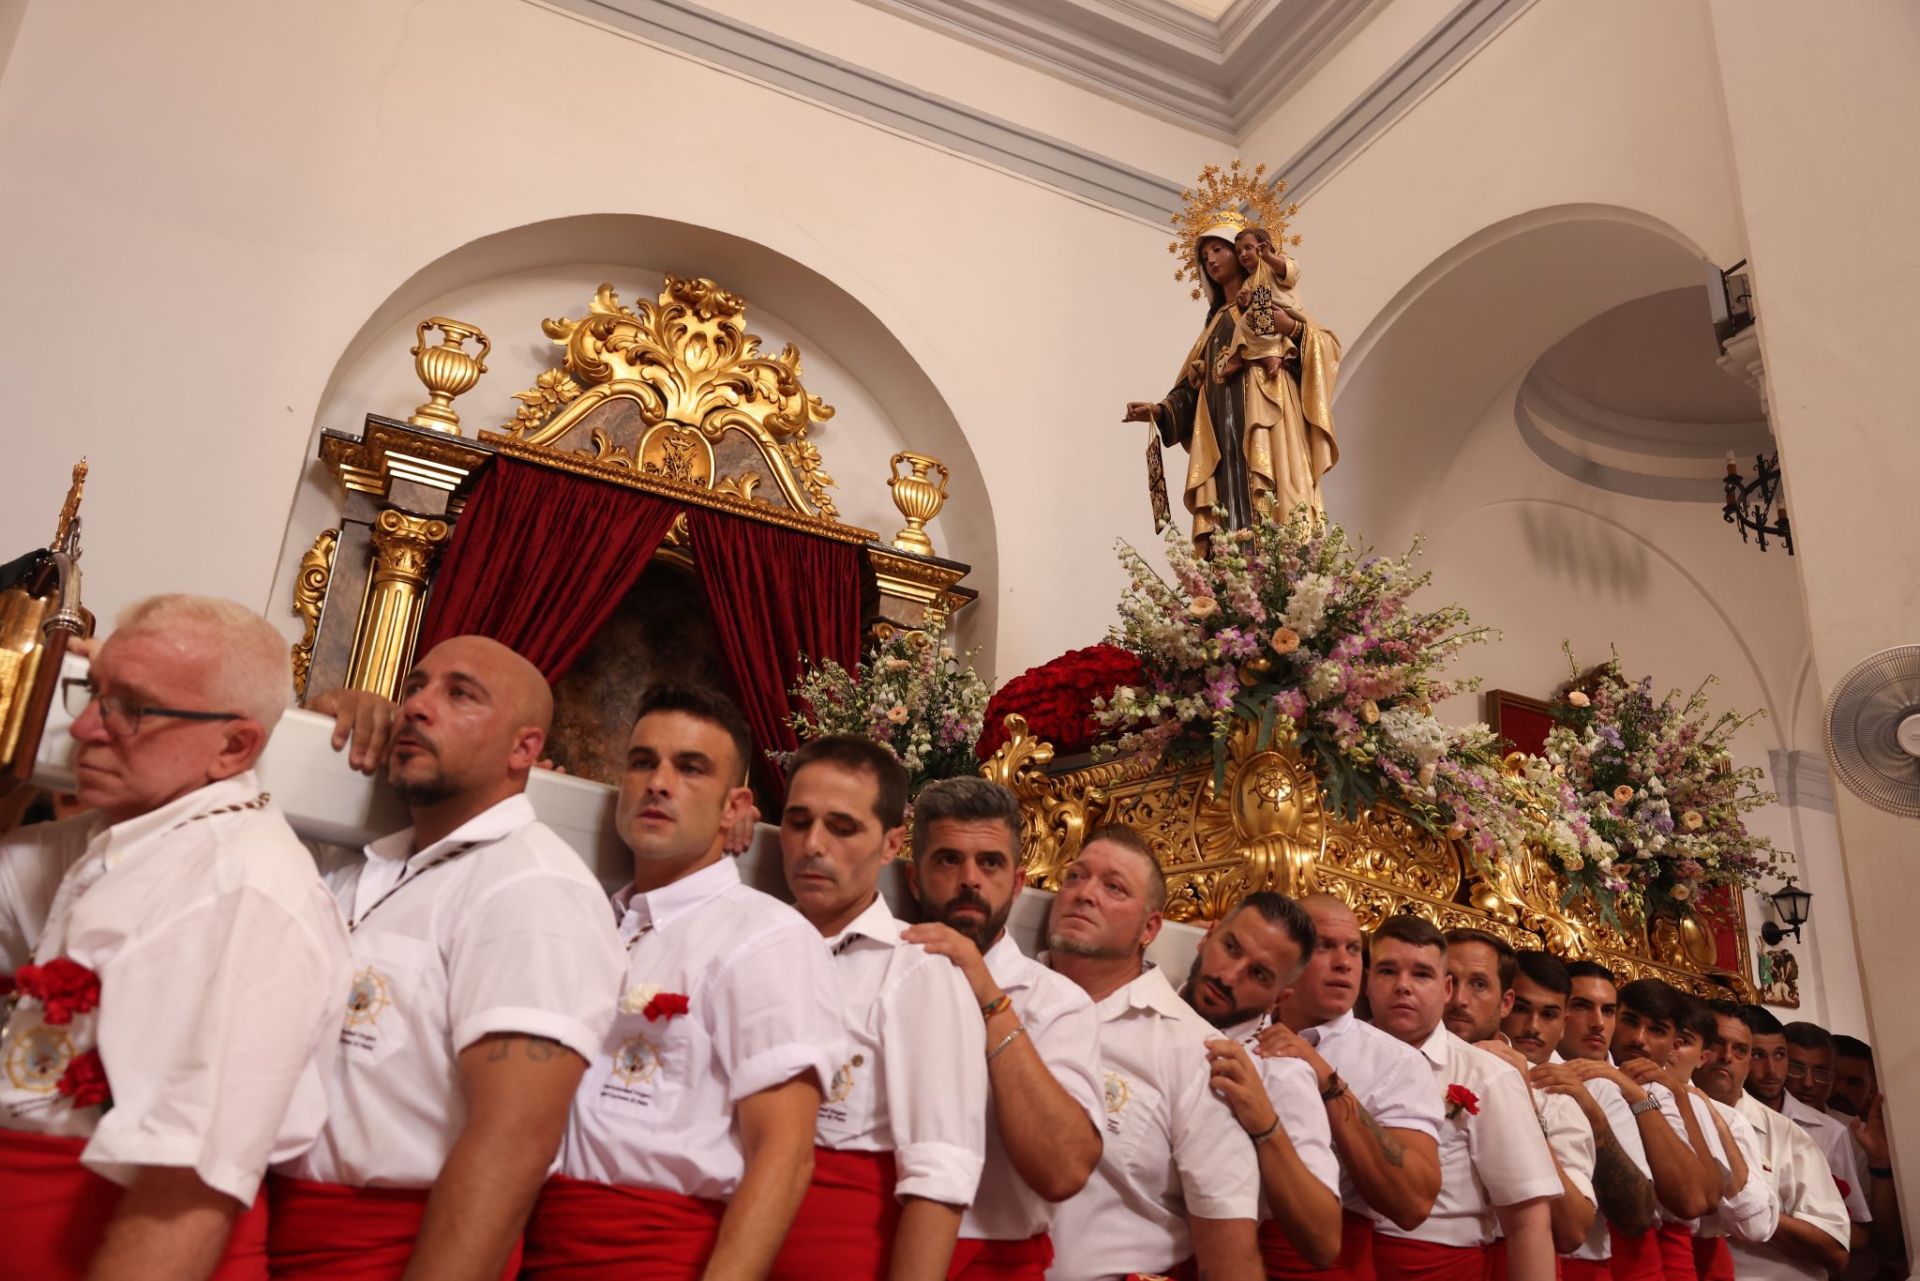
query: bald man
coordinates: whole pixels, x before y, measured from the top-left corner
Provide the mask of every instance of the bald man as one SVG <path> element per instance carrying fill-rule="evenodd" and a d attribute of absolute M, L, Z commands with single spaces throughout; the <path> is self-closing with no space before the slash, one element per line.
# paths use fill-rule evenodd
<path fill-rule="evenodd" d="M 544 748 L 553 699 L 538 669 L 493 640 L 468 636 L 442 641 L 408 673 L 397 710 L 373 696 L 344 690 L 315 700 L 314 708 L 337 715 L 336 748 L 353 738 L 353 765 L 369 772 L 379 768 L 409 809 L 413 827 L 375 842 L 327 876 L 349 924 L 356 975 L 340 1031 L 340 1062 L 326 1126 L 311 1153 L 280 1168 L 272 1184 L 269 1243 L 274 1277 L 336 1281 L 395 1281 L 403 1275 L 480 1281 L 517 1272 L 522 1227 L 559 1148 L 574 1091 L 612 1022 L 624 960 L 604 894 L 576 853 L 536 819 L 523 789 Z"/>

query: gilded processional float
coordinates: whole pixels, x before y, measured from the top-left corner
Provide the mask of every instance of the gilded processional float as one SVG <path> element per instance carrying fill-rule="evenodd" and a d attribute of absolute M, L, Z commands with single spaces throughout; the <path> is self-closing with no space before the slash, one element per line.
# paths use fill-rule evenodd
<path fill-rule="evenodd" d="M 1481 636 L 1458 610 L 1412 611 L 1405 598 L 1425 582 L 1407 563 L 1353 548 L 1321 512 L 1319 475 L 1338 458 L 1330 409 L 1340 344 L 1305 311 L 1276 186 L 1240 166 L 1204 173 L 1173 248 L 1212 305 L 1167 397 L 1128 406 L 1127 419 L 1152 424 L 1148 486 L 1162 524 L 1171 523 L 1161 446 L 1184 446 L 1190 534 L 1169 540 L 1170 580 L 1128 549 L 1132 586 L 1108 641 L 1008 681 L 984 712 L 985 684 L 941 640 L 973 597 L 966 564 L 938 556 L 925 527 L 946 502 L 946 467 L 912 450 L 894 455 L 888 485 L 906 524 L 890 539 L 842 522 L 814 431 L 834 410 L 805 388 L 799 351 L 762 354 L 743 299 L 712 280 L 667 277 L 656 298 L 628 307 L 604 284 L 579 318 L 542 322 L 559 355 L 497 427 L 466 436 L 454 403 L 485 374 L 488 337 L 447 316 L 421 320 L 411 354 L 429 397 L 404 420 L 369 414 L 359 435 L 325 431 L 318 455 L 345 492 L 339 526 L 316 532 L 290 602 L 305 629 L 290 658 L 300 696 L 346 685 L 393 696 L 415 653 L 441 636 L 481 630 L 525 652 L 556 686 L 555 761 L 581 778 L 615 782 L 624 753 L 625 712 L 647 680 L 709 679 L 734 691 L 769 756 L 755 770 L 763 811 L 778 802 L 780 756 L 809 731 L 847 727 L 807 701 L 836 680 L 835 700 L 859 702 L 856 726 L 906 744 L 909 767 L 924 778 L 934 757 L 1005 783 L 1022 802 L 1030 884 L 1051 890 L 1093 826 L 1120 821 L 1146 836 L 1168 873 L 1170 919 L 1205 924 L 1252 890 L 1338 894 L 1368 927 L 1401 910 L 1709 994 L 1753 994 L 1739 878 L 1761 864 L 1753 841 L 1723 859 L 1707 841 L 1760 797 L 1724 754 L 1727 727 L 1672 706 L 1651 760 L 1683 737 L 1708 764 L 1700 814 L 1652 795 L 1661 781 L 1626 760 L 1634 800 L 1608 803 L 1600 774 L 1624 767 L 1597 716 L 1637 696 L 1609 665 L 1574 674 L 1557 701 L 1570 720 L 1517 756 L 1488 727 L 1446 728 L 1431 704 L 1459 690 L 1436 673 L 1447 656 Z M 48 572 L 6 591 L 0 619 L 51 614 Z M 36 683 L 29 660 L 0 668 L 0 712 L 17 716 Z M 30 658 L 26 624 L 7 643 Z M 1642 731 L 1661 709 L 1641 698 Z"/>

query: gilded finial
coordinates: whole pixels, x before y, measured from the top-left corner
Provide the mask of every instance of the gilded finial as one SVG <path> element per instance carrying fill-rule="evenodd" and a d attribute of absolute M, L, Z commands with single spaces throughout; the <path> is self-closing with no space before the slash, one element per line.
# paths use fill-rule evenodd
<path fill-rule="evenodd" d="M 89 467 L 88 461 L 84 457 L 73 467 L 69 491 L 59 514 L 55 533 L 51 546 L 55 548 L 63 548 L 68 541 L 73 523 L 77 516 Z"/>
<path fill-rule="evenodd" d="M 1249 227 L 1266 228 L 1276 244 L 1299 244 L 1299 235 L 1287 236 L 1289 221 L 1298 213 L 1298 202 L 1283 204 L 1280 198 L 1287 185 L 1284 180 L 1266 181 L 1266 165 L 1258 164 L 1249 172 L 1237 158 L 1224 170 L 1217 164 L 1208 164 L 1201 172 L 1198 186 L 1182 192 L 1184 209 L 1171 215 L 1170 222 L 1179 230 L 1179 238 L 1169 244 L 1169 251 L 1183 264 L 1175 274 L 1176 280 L 1194 280 L 1193 297 L 1200 298 L 1201 271 L 1197 257 L 1199 240 L 1211 229 L 1226 227 L 1241 231 Z"/>

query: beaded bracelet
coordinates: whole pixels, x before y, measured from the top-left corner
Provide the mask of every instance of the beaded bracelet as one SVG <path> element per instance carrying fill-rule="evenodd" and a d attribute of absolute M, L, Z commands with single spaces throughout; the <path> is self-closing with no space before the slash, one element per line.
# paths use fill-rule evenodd
<path fill-rule="evenodd" d="M 984 1020 L 989 1020 L 995 1015 L 1009 1008 L 1012 1003 L 1009 995 L 1002 993 L 998 998 L 979 1007 Z"/>
<path fill-rule="evenodd" d="M 986 1054 L 986 1062 L 990 1064 L 1018 1038 L 1026 1034 L 1025 1025 L 1018 1025 L 1010 1032 L 991 1050 Z"/>

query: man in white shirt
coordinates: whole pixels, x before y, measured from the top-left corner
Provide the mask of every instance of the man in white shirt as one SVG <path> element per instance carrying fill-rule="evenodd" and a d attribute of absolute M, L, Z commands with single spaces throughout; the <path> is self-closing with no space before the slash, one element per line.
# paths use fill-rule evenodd
<path fill-rule="evenodd" d="M 1839 1183 L 1853 1224 L 1852 1243 L 1855 1250 L 1864 1247 L 1874 1218 L 1869 1200 L 1869 1177 L 1863 1155 L 1844 1120 L 1831 1117 L 1826 1106 L 1833 1087 L 1835 1052 L 1832 1037 L 1823 1027 L 1806 1021 L 1797 1021 L 1783 1025 L 1786 1055 L 1784 1112 L 1808 1130 L 1826 1157 Z"/>
<path fill-rule="evenodd" d="M 1256 1154 L 1214 1082 L 1208 1052 L 1216 1030 L 1182 1001 L 1165 975 L 1144 957 L 1161 926 L 1166 887 L 1158 861 L 1143 839 L 1129 829 L 1107 825 L 1089 833 L 1076 860 L 1065 871 L 1049 917 L 1047 964 L 1080 986 L 1092 1000 L 1101 1022 L 1105 1141 L 1098 1169 L 1080 1194 L 1057 1208 L 1053 1228 L 1056 1255 L 1047 1281 L 1116 1281 L 1132 1273 L 1168 1273 L 1192 1260 L 1198 1275 L 1213 1281 L 1258 1281 L 1262 1274 L 1256 1231 L 1260 1187 Z"/>
<path fill-rule="evenodd" d="M 1772 1235 L 1764 1242 L 1735 1239 L 1729 1242 L 1733 1274 L 1745 1281 L 1822 1281 L 1846 1267 L 1848 1255 L 1849 1218 L 1827 1164 L 1808 1135 L 1784 1116 L 1764 1106 L 1743 1090 L 1751 1061 L 1753 1030 L 1739 1005 L 1716 1001 L 1711 1007 L 1716 1018 L 1717 1040 L 1694 1074 L 1694 1082 L 1717 1103 L 1734 1108 L 1753 1128 L 1760 1142 L 1758 1176 L 1770 1181 L 1780 1210 Z"/>
<path fill-rule="evenodd" d="M 270 1247 L 275 1277 L 322 1281 L 378 1281 L 408 1275 L 483 1281 L 517 1268 L 522 1227 L 558 1152 L 575 1089 L 606 1035 L 618 993 L 623 958 L 603 892 L 573 849 L 537 820 L 523 792 L 544 746 L 553 700 L 541 672 L 495 640 L 466 635 L 437 644 L 406 676 L 390 742 L 355 738 L 356 760 L 378 767 L 408 807 L 414 826 L 373 843 L 328 876 L 347 917 L 357 971 L 340 1030 L 341 1057 L 325 1131 L 308 1155 L 280 1167 L 271 1185 Z M 337 743 L 351 727 L 384 717 L 383 699 L 339 691 L 315 702 L 338 717 Z"/>
<path fill-rule="evenodd" d="M 1375 1274 L 1372 1247 L 1375 1225 L 1390 1222 L 1407 1229 L 1419 1225 L 1431 1211 L 1442 1184 L 1437 1142 L 1443 1108 L 1432 1092 L 1428 1065 L 1419 1051 L 1354 1016 L 1363 976 L 1363 937 L 1351 908 L 1332 895 L 1311 895 L 1299 901 L 1314 925 L 1314 946 L 1310 962 L 1282 997 L 1275 1022 L 1258 1035 L 1260 1055 L 1299 1058 L 1313 1070 L 1340 1166 L 1343 1207 L 1341 1251 L 1332 1269 L 1317 1272 L 1309 1260 L 1281 1261 L 1268 1241 L 1267 1263 L 1276 1276 L 1316 1275 L 1331 1281 L 1371 1281 Z"/>
<path fill-rule="evenodd" d="M 67 682 L 79 800 L 88 810 L 62 822 L 24 828 L 0 841 L 0 966 L 17 998 L 0 1039 L 0 1274 L 44 1281 L 191 1281 L 266 1277 L 264 1202 L 256 1198 L 268 1162 L 304 1152 L 323 1124 L 334 1025 L 350 979 L 345 929 L 308 856 L 252 771 L 290 694 L 285 640 L 260 616 L 225 600 L 167 595 L 132 605 L 92 659 L 88 680 Z"/>
<path fill-rule="evenodd" d="M 1511 1008 L 1501 1021 L 1501 1031 L 1531 1066 L 1530 1079 L 1538 1097 L 1555 1098 L 1575 1106 L 1593 1145 L 1590 1186 L 1595 1213 L 1584 1237 L 1568 1250 L 1558 1238 L 1559 1221 L 1556 1213 L 1556 1246 L 1561 1246 L 1561 1281 L 1601 1281 L 1610 1276 L 1610 1218 L 1625 1221 L 1636 1235 L 1648 1232 L 1656 1221 L 1657 1203 L 1637 1125 L 1619 1089 L 1607 1080 L 1584 1081 L 1559 1056 L 1573 982 L 1566 965 L 1543 950 L 1516 953 Z M 1548 1139 L 1564 1169 L 1569 1159 L 1550 1128 Z"/>
<path fill-rule="evenodd" d="M 1515 1067 L 1525 1074 L 1538 1064 L 1504 1036 L 1502 1024 L 1517 1004 L 1518 955 L 1507 942 L 1483 931 L 1459 928 L 1446 932 L 1447 967 L 1454 986 L 1442 1020 L 1449 1031 L 1470 1045 L 1481 1046 L 1504 1058 L 1510 1050 Z M 1594 1191 L 1595 1137 L 1576 1102 L 1562 1093 L 1536 1092 L 1531 1097 L 1562 1185 L 1560 1193 L 1548 1206 L 1555 1254 L 1567 1254 L 1586 1242 L 1595 1218 Z"/>
<path fill-rule="evenodd" d="M 523 1279 L 587 1281 L 610 1275 L 643 1275 L 655 1281 L 764 1277 L 800 1204 L 811 1172 L 817 1110 L 843 1056 L 840 999 L 831 959 L 818 933 L 790 906 L 744 884 L 726 847 L 730 833 L 754 809 L 747 776 L 751 737 L 741 712 L 722 694 L 702 689 L 655 686 L 642 697 L 629 743 L 616 814 L 617 830 L 633 854 L 633 881 L 612 897 L 628 959 L 618 1012 L 574 1099 L 558 1176 L 550 1179 L 529 1224 Z"/>
<path fill-rule="evenodd" d="M 948 1276 L 951 1281 L 1040 1281 L 1053 1258 L 1049 1230 L 1054 1206 L 1082 1190 L 1100 1157 L 1103 1112 L 1098 1025 L 1091 1001 L 1078 986 L 1021 953 L 1004 928 L 1024 884 L 1019 803 L 1008 789 L 981 777 L 959 777 L 929 784 L 915 796 L 910 883 L 923 919 L 902 937 L 950 960 L 965 978 L 985 1018 L 989 1088 L 984 1166 L 978 1193 L 964 1215 Z"/>
<path fill-rule="evenodd" d="M 1550 1202 L 1561 1193 L 1561 1182 L 1521 1073 L 1512 1065 L 1465 1042 L 1446 1028 L 1441 1020 L 1452 991 L 1445 938 L 1433 924 L 1408 912 L 1389 916 L 1371 935 L 1367 991 L 1375 1026 L 1419 1050 L 1429 1065 L 1432 1096 L 1446 1108 L 1439 1139 L 1442 1185 L 1431 1215 L 1411 1231 L 1386 1223 L 1376 1229 L 1373 1257 L 1380 1277 L 1418 1276 L 1437 1281 L 1470 1281 L 1499 1273 L 1499 1259 L 1488 1248 L 1504 1235 L 1506 1275 L 1521 1281 L 1551 1281 L 1555 1274 Z"/>
<path fill-rule="evenodd" d="M 1677 992 L 1680 1008 L 1671 1067 L 1676 1083 L 1685 1080 L 1692 1103 L 1704 1102 L 1712 1109 L 1707 1118 L 1714 1128 L 1725 1171 L 1722 1200 L 1714 1212 L 1694 1227 L 1693 1248 L 1696 1274 L 1703 1281 L 1733 1281 L 1733 1260 L 1727 1248 L 1728 1238 L 1758 1243 L 1770 1239 L 1776 1229 L 1780 1205 L 1764 1169 L 1760 1141 L 1751 1124 L 1731 1107 L 1712 1098 L 1694 1082 L 1700 1065 L 1718 1044 L 1718 1020 L 1705 1001 L 1689 993 Z"/>
<path fill-rule="evenodd" d="M 1268 1276 L 1287 1275 L 1301 1263 L 1314 1270 L 1326 1267 L 1338 1257 L 1342 1230 L 1338 1162 L 1332 1150 L 1330 1129 L 1311 1067 L 1299 1059 L 1278 1056 L 1254 1058 L 1260 1032 L 1272 1023 L 1271 1008 L 1304 969 L 1315 948 L 1313 919 L 1295 900 L 1268 890 L 1244 896 L 1226 915 L 1212 923 L 1199 945 L 1180 996 L 1224 1036 L 1209 1047 L 1214 1073 L 1235 1116 L 1253 1140 L 1259 1161 L 1263 1198 L 1259 1239 Z"/>
<path fill-rule="evenodd" d="M 910 942 L 878 891 L 878 877 L 905 839 L 906 771 L 889 750 L 861 736 L 830 736 L 807 743 L 792 759 L 780 835 L 784 873 L 798 910 L 827 942 L 840 984 L 846 1047 L 816 1121 L 816 1153 L 811 1183 L 770 1275 L 780 1281 L 809 1281 L 827 1277 L 882 1281 L 941 1281 L 949 1268 L 963 1212 L 974 1199 L 983 1167 L 988 1093 L 984 1023 L 995 1011 L 981 1010 L 961 973 L 945 958 Z"/>
<path fill-rule="evenodd" d="M 1766 1010 L 1755 1006 L 1752 1050 L 1746 1088 L 1759 1102 L 1800 1125 L 1813 1140 L 1831 1170 L 1850 1217 L 1849 1248 L 1854 1251 L 1865 1244 L 1871 1215 L 1852 1140 L 1843 1125 L 1800 1101 L 1790 1090 L 1796 1076 L 1804 1083 L 1822 1066 L 1816 1040 L 1801 1032 L 1801 1040 L 1815 1042 L 1798 1048 L 1797 1072 L 1793 1057 L 1797 1050 L 1789 1044 L 1785 1027 Z M 1814 1086 L 1831 1083 L 1815 1081 Z"/>

